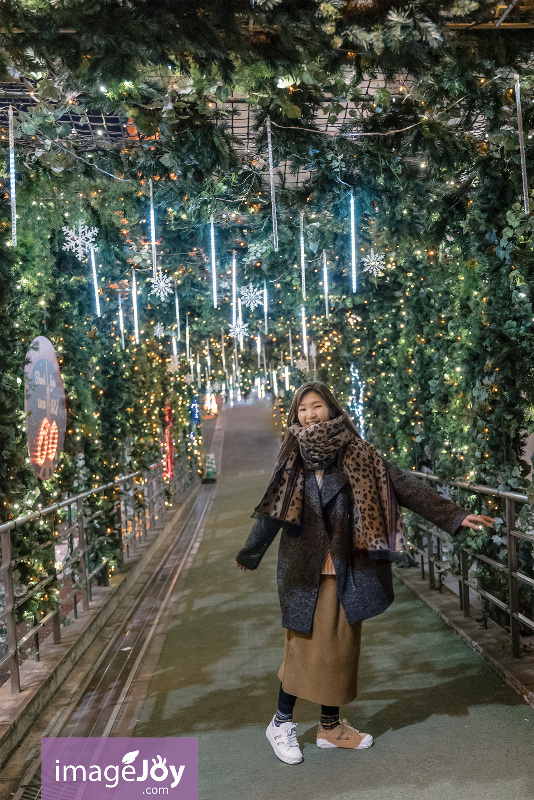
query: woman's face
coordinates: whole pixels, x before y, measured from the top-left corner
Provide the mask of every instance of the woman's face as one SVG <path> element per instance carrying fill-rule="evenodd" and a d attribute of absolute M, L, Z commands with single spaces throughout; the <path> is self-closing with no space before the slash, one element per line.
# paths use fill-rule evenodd
<path fill-rule="evenodd" d="M 303 396 L 298 407 L 298 420 L 302 427 L 307 427 L 313 424 L 327 421 L 330 417 L 330 410 L 328 406 L 321 396 L 316 391 L 310 391 Z"/>

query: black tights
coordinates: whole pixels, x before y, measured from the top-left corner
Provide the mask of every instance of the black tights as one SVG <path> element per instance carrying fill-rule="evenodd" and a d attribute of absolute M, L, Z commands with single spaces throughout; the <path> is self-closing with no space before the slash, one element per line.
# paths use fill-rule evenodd
<path fill-rule="evenodd" d="M 285 714 L 292 714 L 297 697 L 287 693 L 283 690 L 282 683 L 280 686 L 278 704 L 278 710 Z M 339 707 L 334 707 L 323 705 L 321 703 L 321 717 L 332 717 L 339 716 Z"/>

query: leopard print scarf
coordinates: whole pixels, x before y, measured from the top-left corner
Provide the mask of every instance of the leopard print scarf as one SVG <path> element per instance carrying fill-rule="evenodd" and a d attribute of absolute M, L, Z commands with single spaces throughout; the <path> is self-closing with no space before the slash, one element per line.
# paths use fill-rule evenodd
<path fill-rule="evenodd" d="M 383 460 L 372 445 L 354 434 L 346 427 L 343 416 L 304 428 L 296 424 L 289 429 L 296 440 L 287 457 L 279 458 L 265 494 L 254 510 L 253 517 L 268 516 L 291 525 L 300 526 L 302 507 L 304 500 L 304 460 L 311 469 L 322 469 L 335 461 L 340 455 L 340 467 L 348 477 L 353 507 L 353 548 L 377 553 L 378 551 L 403 552 L 405 547 L 405 531 L 393 487 Z"/>

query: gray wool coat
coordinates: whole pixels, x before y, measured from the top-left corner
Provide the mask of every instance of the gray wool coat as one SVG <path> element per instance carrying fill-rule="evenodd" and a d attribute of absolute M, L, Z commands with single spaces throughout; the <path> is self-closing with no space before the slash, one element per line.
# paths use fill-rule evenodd
<path fill-rule="evenodd" d="M 251 570 L 255 570 L 282 527 L 278 556 L 277 579 L 283 627 L 298 632 L 311 634 L 320 583 L 325 535 L 330 539 L 330 551 L 336 574 L 337 595 L 350 625 L 375 616 L 385 611 L 394 599 L 391 564 L 388 552 L 378 556 L 353 549 L 351 531 L 351 507 L 347 476 L 334 465 L 325 469 L 322 486 L 319 490 L 314 472 L 305 468 L 305 496 L 300 527 L 286 525 L 275 519 L 263 516 L 257 519 L 245 544 L 236 557 L 237 563 Z M 431 523 L 453 536 L 459 532 L 463 519 L 472 512 L 445 498 L 414 476 L 384 459 L 399 505 L 416 513 Z"/>

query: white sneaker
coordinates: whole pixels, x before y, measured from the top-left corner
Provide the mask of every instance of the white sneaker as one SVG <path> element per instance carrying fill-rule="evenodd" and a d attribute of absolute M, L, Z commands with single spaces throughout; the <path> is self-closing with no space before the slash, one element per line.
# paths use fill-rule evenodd
<path fill-rule="evenodd" d="M 297 724 L 292 722 L 283 723 L 278 726 L 274 726 L 275 715 L 269 724 L 266 730 L 266 735 L 277 757 L 282 761 L 289 764 L 296 764 L 303 761 L 303 756 L 298 743 L 296 733 Z"/>

